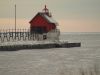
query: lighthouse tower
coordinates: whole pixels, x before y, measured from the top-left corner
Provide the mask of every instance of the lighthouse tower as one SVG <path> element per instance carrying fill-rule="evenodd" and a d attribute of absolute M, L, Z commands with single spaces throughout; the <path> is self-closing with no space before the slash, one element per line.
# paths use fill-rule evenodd
<path fill-rule="evenodd" d="M 45 4 L 44 10 L 43 8 L 42 12 L 38 12 L 35 16 L 35 18 L 34 16 L 30 22 L 29 21 L 30 25 L 30 29 L 31 33 L 35 33 L 41 35 L 43 35 L 43 38 L 45 35 L 46 39 L 50 39 L 52 38 L 53 39 L 51 40 L 59 38 L 59 33 L 60 33 L 58 29 L 57 28 L 58 24 L 53 18 L 50 12 L 49 11 L 49 10 Z"/>

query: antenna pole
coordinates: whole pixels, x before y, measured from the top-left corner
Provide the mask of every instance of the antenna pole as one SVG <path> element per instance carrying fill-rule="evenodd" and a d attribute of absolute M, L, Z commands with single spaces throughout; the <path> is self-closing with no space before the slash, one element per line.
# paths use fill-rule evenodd
<path fill-rule="evenodd" d="M 16 3 L 15 5 L 15 40 L 16 38 Z"/>

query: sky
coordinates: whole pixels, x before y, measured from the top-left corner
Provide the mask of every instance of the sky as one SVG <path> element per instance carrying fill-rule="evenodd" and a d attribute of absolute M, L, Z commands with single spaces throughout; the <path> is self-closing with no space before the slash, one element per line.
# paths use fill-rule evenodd
<path fill-rule="evenodd" d="M 53 17 L 59 24 L 58 28 L 62 31 L 60 32 L 100 32 L 100 0 L 0 0 L 0 29 L 13 29 L 14 27 L 14 12 L 15 14 L 14 9 L 15 9 L 14 6 L 16 3 L 17 17 L 17 29 L 24 29 L 22 28 L 28 29 L 30 26 L 29 21 L 39 12 L 41 12 L 44 7 L 45 3 L 46 4 L 50 12 L 52 13 Z"/>

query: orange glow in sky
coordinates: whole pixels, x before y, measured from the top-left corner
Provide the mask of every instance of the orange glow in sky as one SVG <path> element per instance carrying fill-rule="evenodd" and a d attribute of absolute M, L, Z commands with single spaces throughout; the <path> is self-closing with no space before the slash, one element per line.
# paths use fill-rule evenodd
<path fill-rule="evenodd" d="M 58 28 L 62 31 L 60 32 L 100 32 L 100 0 L 0 0 L 0 29 L 10 29 L 14 28 L 14 12 L 15 14 L 14 9 L 15 9 L 14 6 L 16 3 L 17 11 L 17 18 L 16 16 L 17 20 L 17 29 L 21 29 L 26 28 L 24 29 L 29 29 L 30 26 L 29 21 L 39 12 L 41 12 L 44 7 L 45 3 L 52 14 L 54 18 L 59 24 Z"/>

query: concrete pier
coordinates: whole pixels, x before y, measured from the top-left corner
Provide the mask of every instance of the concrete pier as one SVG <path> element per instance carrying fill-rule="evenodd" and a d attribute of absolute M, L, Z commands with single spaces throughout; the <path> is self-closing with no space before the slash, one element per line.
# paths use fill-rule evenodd
<path fill-rule="evenodd" d="M 30 44 L 25 44 L 17 45 L 19 44 L 15 45 L 12 45 L 0 46 L 0 51 L 12 51 L 26 49 L 41 49 L 54 48 L 68 48 L 77 47 L 81 47 L 81 43 L 71 43 L 66 42 L 62 43 L 52 43 L 38 44 L 32 44 L 34 45 Z"/>

